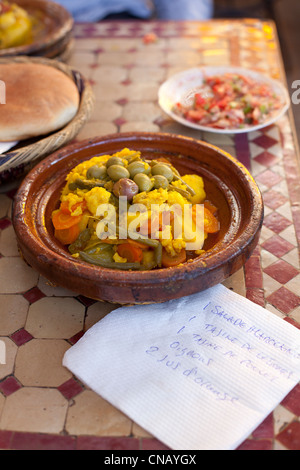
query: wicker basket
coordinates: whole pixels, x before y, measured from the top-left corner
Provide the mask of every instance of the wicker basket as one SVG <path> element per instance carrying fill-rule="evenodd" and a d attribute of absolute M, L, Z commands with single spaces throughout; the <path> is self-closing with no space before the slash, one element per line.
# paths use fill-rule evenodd
<path fill-rule="evenodd" d="M 74 139 L 89 118 L 93 109 L 94 103 L 94 95 L 91 86 L 83 76 L 77 71 L 72 70 L 71 68 L 62 62 L 53 59 L 18 56 L 19 57 L 0 58 L 0 64 L 7 63 L 36 63 L 51 66 L 56 68 L 64 73 L 73 80 L 77 87 L 80 95 L 80 102 L 77 114 L 65 127 L 46 136 L 42 136 L 34 141 L 22 141 L 15 147 L 9 151 L 0 155 L 0 185 L 6 183 L 23 176 L 39 161 L 51 153 L 57 150 Z"/>

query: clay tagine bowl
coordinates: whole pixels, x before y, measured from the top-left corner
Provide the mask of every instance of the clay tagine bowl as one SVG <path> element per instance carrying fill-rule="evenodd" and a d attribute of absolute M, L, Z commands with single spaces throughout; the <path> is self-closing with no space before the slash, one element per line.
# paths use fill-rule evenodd
<path fill-rule="evenodd" d="M 63 287 L 90 298 L 121 304 L 137 304 L 161 302 L 189 295 L 203 290 L 221 282 L 242 267 L 253 251 L 257 243 L 263 219 L 263 204 L 260 192 L 253 178 L 243 165 L 227 153 L 212 145 L 186 137 L 160 133 L 126 133 L 97 138 L 67 146 L 46 158 L 27 175 L 16 194 L 13 211 L 13 223 L 21 253 L 25 261 L 52 283 Z M 52 211 L 57 207 L 61 190 L 65 183 L 65 178 L 71 169 L 81 162 L 96 155 L 112 154 L 125 148 L 141 151 L 143 157 L 148 159 L 166 156 L 181 174 L 196 173 L 203 177 L 207 196 L 210 201 L 217 206 L 221 229 L 219 233 L 209 238 L 205 254 L 179 266 L 148 271 L 133 271 L 127 272 L 99 267 L 74 258 L 67 251 L 54 237 L 51 216 Z"/>

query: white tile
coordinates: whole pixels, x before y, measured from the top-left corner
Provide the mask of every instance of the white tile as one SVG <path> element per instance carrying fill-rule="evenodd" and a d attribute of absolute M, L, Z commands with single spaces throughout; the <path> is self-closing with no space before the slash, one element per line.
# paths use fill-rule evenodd
<path fill-rule="evenodd" d="M 285 284 L 286 289 L 287 288 L 294 293 L 299 296 L 300 296 L 300 274 L 299 274 Z"/>
<path fill-rule="evenodd" d="M 283 256 L 281 258 L 289 263 L 298 269 L 300 269 L 299 257 L 298 248 L 294 248 L 296 249 L 293 249 Z"/>
<path fill-rule="evenodd" d="M 280 283 L 267 274 L 265 273 L 263 273 L 263 283 L 265 294 L 266 298 L 267 297 L 277 290 L 281 287 L 282 287 L 281 283 Z"/>
<path fill-rule="evenodd" d="M 288 200 L 286 203 L 276 209 L 276 213 L 277 212 L 288 219 L 288 220 L 293 221 L 293 218 L 291 210 L 290 202 Z"/>
<path fill-rule="evenodd" d="M 266 250 L 262 249 L 261 250 L 261 260 L 262 268 L 264 269 L 278 260 L 278 258 L 274 255 Z"/>
<path fill-rule="evenodd" d="M 285 229 L 281 232 L 280 231 L 280 236 L 295 246 L 297 246 L 298 243 L 297 240 L 294 227 L 295 226 L 291 225 Z"/>

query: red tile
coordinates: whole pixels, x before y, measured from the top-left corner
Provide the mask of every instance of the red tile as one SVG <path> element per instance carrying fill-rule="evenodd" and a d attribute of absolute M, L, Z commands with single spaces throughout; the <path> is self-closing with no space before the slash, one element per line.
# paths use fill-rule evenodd
<path fill-rule="evenodd" d="M 300 240 L 300 209 L 298 201 L 295 205 L 292 206 L 292 211 L 294 226 L 296 234 L 297 239 Z"/>
<path fill-rule="evenodd" d="M 287 449 L 292 450 L 300 450 L 300 422 L 298 421 L 294 421 L 288 425 L 277 435 L 276 436 L 276 440 L 277 440 L 283 444 Z"/>
<path fill-rule="evenodd" d="M 45 295 L 38 287 L 35 287 L 23 294 L 23 295 L 25 298 L 27 300 L 31 303 L 33 303 L 42 298 L 46 296 Z"/>
<path fill-rule="evenodd" d="M 129 70 L 135 67 L 135 64 L 133 63 L 127 63 L 129 64 L 124 64 L 123 67 L 124 68 Z"/>
<path fill-rule="evenodd" d="M 285 316 L 284 321 L 285 321 L 289 323 L 295 327 L 299 329 L 300 329 L 300 323 L 296 322 L 297 321 L 292 318 L 286 317 Z"/>
<path fill-rule="evenodd" d="M 271 187 L 278 183 L 282 180 L 282 177 L 276 173 L 268 169 L 267 170 L 260 174 L 256 176 L 256 180 L 261 183 L 267 186 L 267 187 Z"/>
<path fill-rule="evenodd" d="M 104 51 L 104 49 L 102 48 L 98 48 L 92 51 L 97 54 L 105 52 Z"/>
<path fill-rule="evenodd" d="M 261 255 L 261 251 L 259 245 L 257 245 L 254 249 L 251 256 L 254 257 L 252 256 L 256 256 L 260 257 Z"/>
<path fill-rule="evenodd" d="M 235 450 L 272 450 L 272 441 L 267 439 L 259 440 L 251 439 L 247 439 Z"/>
<path fill-rule="evenodd" d="M 61 435 L 18 432 L 15 432 L 12 438 L 11 447 L 14 450 L 75 450 L 76 446 L 76 440 L 74 437 Z"/>
<path fill-rule="evenodd" d="M 292 222 L 287 219 L 283 216 L 275 211 L 274 211 L 264 218 L 264 222 L 263 222 L 265 226 L 277 234 L 278 234 L 292 224 Z"/>
<path fill-rule="evenodd" d="M 96 300 L 92 299 L 89 298 L 82 295 L 80 295 L 76 297 L 80 302 L 81 303 L 85 306 L 88 307 L 94 304 L 95 302 L 96 304 Z"/>
<path fill-rule="evenodd" d="M 70 399 L 79 394 L 83 389 L 83 387 L 73 378 L 70 379 L 56 388 L 62 393 L 62 394 L 66 399 Z"/>
<path fill-rule="evenodd" d="M 265 241 L 261 244 L 261 247 L 265 249 L 279 258 L 283 256 L 294 248 L 294 245 L 293 245 L 289 242 L 276 234 Z"/>
<path fill-rule="evenodd" d="M 269 207 L 274 210 L 276 209 L 285 203 L 288 199 L 282 194 L 272 189 L 268 191 L 263 193 L 263 199 L 265 204 Z"/>
<path fill-rule="evenodd" d="M 18 345 L 16 346 L 22 346 L 20 345 L 24 344 L 33 338 L 33 336 L 23 328 L 14 333 L 10 336 L 13 341 Z"/>
<path fill-rule="evenodd" d="M 18 188 L 14 188 L 16 189 L 12 189 L 6 192 L 6 194 L 9 198 L 14 199 L 15 196 L 17 191 L 18 191 Z"/>
<path fill-rule="evenodd" d="M 278 157 L 271 153 L 267 151 L 265 151 L 260 154 L 254 157 L 254 160 L 263 165 L 267 167 L 269 167 L 273 165 L 278 161 Z"/>
<path fill-rule="evenodd" d="M 69 338 L 69 340 L 71 344 L 75 344 L 84 334 L 85 332 L 83 331 L 81 331 L 79 332 L 73 336 L 74 337 Z"/>
<path fill-rule="evenodd" d="M 273 413 L 266 417 L 264 421 L 253 431 L 252 435 L 254 439 L 268 439 L 268 438 L 272 439 L 274 436 Z"/>
<path fill-rule="evenodd" d="M 250 170 L 251 164 L 251 158 L 250 154 L 249 143 L 247 134 L 241 133 L 243 134 L 236 134 L 234 138 L 235 145 L 236 149 L 236 153 L 237 157 L 241 163 L 243 163 L 246 168 Z"/>
<path fill-rule="evenodd" d="M 263 307 L 265 306 L 264 291 L 263 289 L 251 288 L 247 288 L 246 291 L 246 298 L 255 303 Z"/>
<path fill-rule="evenodd" d="M 282 405 L 293 413 L 297 416 L 300 416 L 300 384 L 297 384 L 291 391 L 283 400 L 281 403 Z"/>
<path fill-rule="evenodd" d="M 126 119 L 125 121 L 124 119 L 120 117 L 121 118 L 117 118 L 114 120 L 114 124 L 118 126 L 121 126 L 126 123 Z"/>
<path fill-rule="evenodd" d="M 282 284 L 285 284 L 298 274 L 298 270 L 285 261 L 283 260 L 278 260 L 264 269 L 264 272 L 270 276 L 274 279 Z"/>
<path fill-rule="evenodd" d="M 154 438 L 143 438 L 142 441 L 142 450 L 169 450 L 170 448 L 160 441 Z"/>
<path fill-rule="evenodd" d="M 139 450 L 139 440 L 134 438 L 126 437 L 108 437 L 86 436 L 78 436 L 77 441 L 77 445 L 76 450 Z"/>
<path fill-rule="evenodd" d="M 11 221 L 9 219 L 5 218 L 3 219 L 1 219 L 0 222 L 0 230 L 3 230 L 11 225 Z"/>
<path fill-rule="evenodd" d="M 0 384 L 0 390 L 5 394 L 3 395 L 7 396 L 13 393 L 22 387 L 22 385 L 12 376 L 10 376 L 3 380 Z"/>
<path fill-rule="evenodd" d="M 260 257 L 258 256 L 251 256 L 247 262 L 245 264 L 245 279 L 246 287 L 249 288 L 255 288 L 262 289 L 263 287 L 262 270 L 261 272 Z"/>
<path fill-rule="evenodd" d="M 296 295 L 284 287 L 282 287 L 276 291 L 269 296 L 266 300 L 270 303 L 276 308 L 283 312 L 283 313 L 287 314 L 290 312 L 299 305 L 300 305 L 300 297 Z"/>
<path fill-rule="evenodd" d="M 264 148 L 265 149 L 269 148 L 274 145 L 278 143 L 279 142 L 275 139 L 267 135 L 264 134 L 258 137 L 253 140 L 254 143 Z"/>
<path fill-rule="evenodd" d="M 3 450 L 7 450 L 11 449 L 11 442 L 13 434 L 13 432 L 11 431 L 0 431 L 0 449 Z"/>
<path fill-rule="evenodd" d="M 123 106 L 128 103 L 128 99 L 126 98 L 122 98 L 118 100 L 115 102 L 121 106 Z"/>

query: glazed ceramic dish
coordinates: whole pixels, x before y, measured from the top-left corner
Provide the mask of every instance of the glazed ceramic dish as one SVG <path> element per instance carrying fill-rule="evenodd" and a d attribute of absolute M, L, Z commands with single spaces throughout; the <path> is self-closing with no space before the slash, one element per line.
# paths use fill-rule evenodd
<path fill-rule="evenodd" d="M 248 132 L 260 129 L 270 125 L 280 118 L 286 112 L 290 105 L 290 101 L 288 93 L 285 87 L 280 82 L 255 71 L 239 67 L 211 66 L 213 67 L 199 67 L 186 70 L 172 76 L 162 84 L 159 90 L 158 97 L 159 104 L 163 111 L 176 121 L 186 126 L 203 131 L 207 131 L 216 133 L 235 134 Z M 240 128 L 220 128 L 205 126 L 187 119 L 175 111 L 176 104 L 180 103 L 185 106 L 191 106 L 195 93 L 201 89 L 205 77 L 220 76 L 225 74 L 238 74 L 255 81 L 256 83 L 268 86 L 277 95 L 281 102 L 281 106 L 263 122 L 258 124 L 253 124 Z"/>
<path fill-rule="evenodd" d="M 92 139 L 69 146 L 49 156 L 36 166 L 27 176 L 16 194 L 13 213 L 13 222 L 20 250 L 25 261 L 52 283 L 72 290 L 87 297 L 122 304 L 137 304 L 161 302 L 195 293 L 221 282 L 242 267 L 251 254 L 257 243 L 263 218 L 263 205 L 261 195 L 255 182 L 245 167 L 227 153 L 212 145 L 196 140 L 171 134 L 127 133 Z M 96 155 L 110 155 L 125 148 L 139 150 L 146 159 L 154 159 L 161 157 L 168 158 L 181 174 L 198 174 L 203 177 L 207 195 L 212 203 L 217 206 L 221 230 L 204 245 L 205 253 L 189 262 L 172 268 L 156 269 L 152 271 L 120 271 L 115 269 L 101 268 L 72 257 L 65 247 L 55 239 L 51 218 L 52 211 L 58 207 L 60 195 L 67 175 L 76 165 Z"/>
<path fill-rule="evenodd" d="M 14 47 L 4 49 L 0 49 L 0 57 L 14 56 L 19 55 L 35 55 L 48 57 L 52 58 L 58 55 L 57 49 L 60 53 L 63 45 L 67 46 L 71 38 L 74 21 L 72 17 L 66 9 L 57 3 L 51 1 L 41 0 L 14 0 L 15 3 L 25 10 L 31 17 L 33 21 L 32 40 L 30 43 Z"/>

